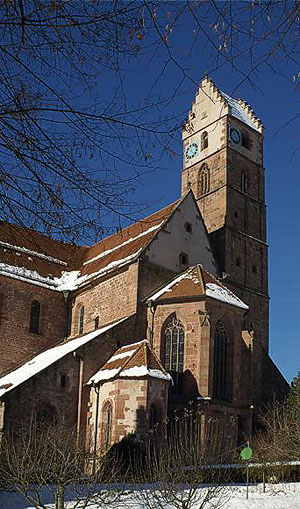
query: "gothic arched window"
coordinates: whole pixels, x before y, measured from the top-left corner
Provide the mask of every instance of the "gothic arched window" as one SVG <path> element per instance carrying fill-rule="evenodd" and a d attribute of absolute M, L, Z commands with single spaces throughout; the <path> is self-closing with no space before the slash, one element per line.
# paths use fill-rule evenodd
<path fill-rule="evenodd" d="M 112 419 L 113 413 L 112 404 L 109 402 L 104 405 L 102 415 L 103 413 L 103 426 L 104 436 L 103 434 L 104 442 L 104 447 L 107 448 L 110 446 L 112 437 Z"/>
<path fill-rule="evenodd" d="M 35 334 L 39 334 L 40 322 L 40 304 L 38 301 L 34 300 L 31 304 L 30 321 L 29 330 L 30 332 Z"/>
<path fill-rule="evenodd" d="M 208 148 L 208 133 L 205 131 L 204 131 L 201 136 L 201 150 Z"/>
<path fill-rule="evenodd" d="M 218 322 L 215 329 L 214 340 L 214 377 L 213 394 L 214 398 L 223 400 L 227 398 L 227 355 L 228 345 L 227 332 L 222 322 Z"/>
<path fill-rule="evenodd" d="M 184 339 L 185 337 L 184 328 L 181 322 L 174 317 L 167 325 L 164 331 L 164 366 L 166 370 L 170 372 L 173 379 L 173 391 L 177 393 L 181 391 L 184 362 Z"/>
<path fill-rule="evenodd" d="M 200 196 L 204 195 L 210 191 L 210 174 L 208 166 L 204 163 L 201 167 L 199 171 L 198 180 L 198 196 Z"/>
<path fill-rule="evenodd" d="M 78 332 L 80 335 L 83 331 L 84 319 L 84 306 L 81 306 L 79 312 L 79 319 L 78 328 Z"/>
<path fill-rule="evenodd" d="M 150 408 L 149 417 L 149 429 L 154 431 L 159 423 L 159 413 L 157 408 L 156 405 L 152 404 Z"/>

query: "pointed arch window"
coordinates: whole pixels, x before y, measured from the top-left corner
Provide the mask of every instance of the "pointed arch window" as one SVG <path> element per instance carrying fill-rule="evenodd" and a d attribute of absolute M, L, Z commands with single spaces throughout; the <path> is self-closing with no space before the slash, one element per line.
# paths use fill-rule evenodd
<path fill-rule="evenodd" d="M 206 194 L 210 191 L 210 174 L 209 169 L 206 163 L 204 163 L 201 167 L 199 171 L 198 180 L 198 196 L 202 196 Z"/>
<path fill-rule="evenodd" d="M 213 394 L 214 398 L 218 399 L 223 400 L 227 399 L 227 363 L 228 343 L 228 339 L 227 332 L 222 322 L 218 322 L 215 329 L 214 340 L 214 377 Z"/>
<path fill-rule="evenodd" d="M 39 334 L 40 330 L 40 305 L 39 301 L 35 300 L 31 302 L 30 320 L 29 331 L 34 334 Z"/>
<path fill-rule="evenodd" d="M 112 421 L 113 413 L 112 404 L 109 402 L 104 405 L 103 412 L 103 416 L 104 436 L 104 446 L 106 449 L 111 445 L 112 435 Z"/>
<path fill-rule="evenodd" d="M 170 372 L 174 383 L 173 388 L 173 392 L 180 393 L 182 388 L 184 363 L 184 346 L 185 334 L 183 325 L 175 316 L 167 325 L 164 331 L 164 366 L 166 370 Z"/>
<path fill-rule="evenodd" d="M 208 133 L 205 131 L 204 131 L 201 136 L 201 150 L 208 148 Z"/>
<path fill-rule="evenodd" d="M 84 321 L 84 306 L 81 306 L 79 310 L 79 317 L 78 332 L 80 335 L 83 331 Z"/>

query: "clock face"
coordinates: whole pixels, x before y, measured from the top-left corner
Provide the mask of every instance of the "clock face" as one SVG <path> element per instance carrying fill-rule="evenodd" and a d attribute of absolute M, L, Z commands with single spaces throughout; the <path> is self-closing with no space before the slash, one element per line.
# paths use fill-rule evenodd
<path fill-rule="evenodd" d="M 189 161 L 197 155 L 198 151 L 198 146 L 199 148 L 198 142 L 194 142 L 187 146 L 185 153 L 186 160 Z"/>
<path fill-rule="evenodd" d="M 241 136 L 240 132 L 236 128 L 232 127 L 231 126 L 229 130 L 230 138 L 234 143 L 239 144 L 241 143 Z"/>

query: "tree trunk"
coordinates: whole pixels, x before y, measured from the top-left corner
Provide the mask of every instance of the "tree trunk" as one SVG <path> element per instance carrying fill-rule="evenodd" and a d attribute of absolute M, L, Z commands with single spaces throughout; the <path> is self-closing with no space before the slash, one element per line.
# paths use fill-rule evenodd
<path fill-rule="evenodd" d="M 62 484 L 58 483 L 57 487 L 56 498 L 56 502 L 55 509 L 64 509 L 64 487 Z"/>

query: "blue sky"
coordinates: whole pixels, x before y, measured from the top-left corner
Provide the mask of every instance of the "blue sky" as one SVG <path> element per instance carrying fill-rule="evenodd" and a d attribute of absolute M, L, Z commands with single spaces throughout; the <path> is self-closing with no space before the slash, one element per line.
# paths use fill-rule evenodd
<path fill-rule="evenodd" d="M 297 65 L 288 62 L 279 55 L 275 69 L 281 74 L 273 73 L 269 66 L 261 64 L 251 76 L 252 84 L 246 79 L 242 84 L 243 75 L 232 67 L 230 62 L 225 62 L 219 69 L 215 70 L 215 51 L 199 33 L 192 51 L 187 50 L 194 36 L 191 18 L 185 17 L 170 38 L 170 48 L 186 72 L 184 80 L 182 73 L 178 66 L 170 61 L 159 80 L 163 65 L 168 59 L 167 50 L 162 46 L 151 59 L 147 52 L 124 66 L 124 87 L 129 107 L 136 105 L 146 97 L 165 98 L 177 89 L 176 96 L 167 106 L 158 108 L 150 114 L 160 118 L 174 114 L 173 124 L 179 124 L 184 120 L 196 92 L 196 84 L 207 71 L 220 89 L 248 101 L 265 126 L 264 165 L 266 169 L 266 193 L 269 252 L 270 318 L 270 348 L 271 356 L 289 382 L 300 368 L 300 347 L 298 323 L 298 314 L 300 310 L 299 274 L 297 268 L 297 260 L 299 256 L 298 220 L 299 190 L 300 182 L 299 169 L 300 147 L 300 132 L 298 118 L 284 127 L 285 123 L 290 121 L 300 109 L 300 96 L 292 76 L 298 72 Z M 158 145 L 153 150 L 154 164 L 158 169 L 137 180 L 134 198 L 143 204 L 142 211 L 136 217 L 145 215 L 166 205 L 180 196 L 180 181 L 182 162 L 180 127 L 172 135 L 170 143 L 174 152 L 171 156 Z M 242 58 L 238 63 L 238 67 L 247 73 L 249 69 L 249 62 Z M 149 151 L 149 139 L 142 141 Z"/>

